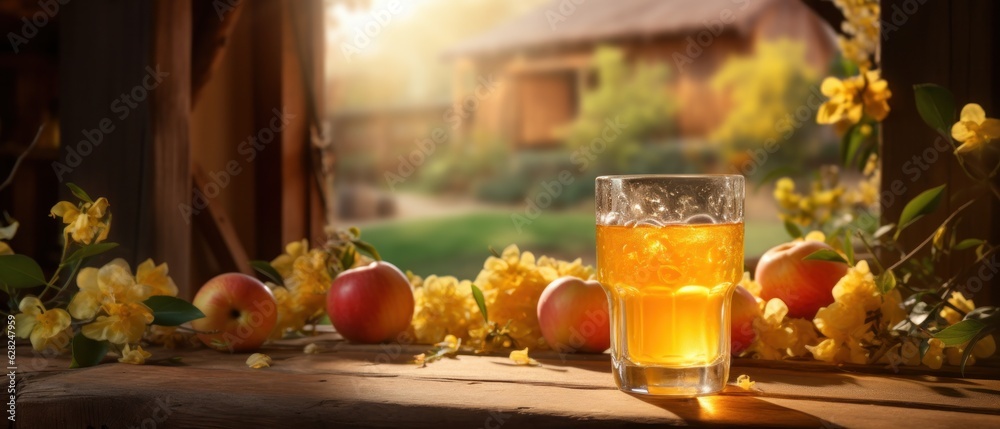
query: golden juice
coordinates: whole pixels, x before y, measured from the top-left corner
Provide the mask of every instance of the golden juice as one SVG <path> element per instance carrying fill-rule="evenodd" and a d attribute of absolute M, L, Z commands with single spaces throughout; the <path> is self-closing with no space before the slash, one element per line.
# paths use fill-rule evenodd
<path fill-rule="evenodd" d="M 636 365 L 696 366 L 716 363 L 724 355 L 724 347 L 728 347 L 728 309 L 723 308 L 742 276 L 744 228 L 742 223 L 721 224 L 609 226 L 597 225 L 597 262 L 600 281 L 608 291 L 611 299 L 612 338 L 615 361 L 626 361 Z"/>

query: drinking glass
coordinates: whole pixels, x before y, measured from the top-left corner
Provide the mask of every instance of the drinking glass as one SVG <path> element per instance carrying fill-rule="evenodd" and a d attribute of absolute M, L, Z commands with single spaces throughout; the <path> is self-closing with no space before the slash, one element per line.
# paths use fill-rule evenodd
<path fill-rule="evenodd" d="M 634 393 L 675 396 L 698 396 L 722 391 L 728 379 L 730 362 L 730 313 L 731 297 L 743 273 L 744 245 L 744 178 L 740 175 L 629 175 L 625 176 L 601 176 L 596 179 L 596 235 L 598 276 L 609 298 L 611 322 L 611 347 L 614 379 L 621 390 Z"/>

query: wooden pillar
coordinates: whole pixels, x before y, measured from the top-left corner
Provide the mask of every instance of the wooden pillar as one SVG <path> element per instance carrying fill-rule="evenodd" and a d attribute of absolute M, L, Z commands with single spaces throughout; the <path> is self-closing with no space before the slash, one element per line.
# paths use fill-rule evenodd
<path fill-rule="evenodd" d="M 179 287 L 179 295 L 191 299 L 195 291 L 191 284 L 190 270 L 191 238 L 191 223 L 180 212 L 179 207 L 191 203 L 191 176 L 189 146 L 190 139 L 191 83 L 191 0 L 154 0 L 153 50 L 151 63 L 169 73 L 171 79 L 165 79 L 153 95 L 151 111 L 152 165 L 151 213 L 153 228 L 153 256 L 156 261 L 169 261 L 171 275 Z"/>
<path fill-rule="evenodd" d="M 311 99 L 315 86 L 307 83 L 322 77 L 317 68 L 322 63 L 317 60 L 303 57 L 315 53 L 314 43 L 302 43 L 299 38 L 322 34 L 322 28 L 302 16 L 318 18 L 322 15 L 322 1 L 260 0 L 249 5 L 255 28 L 268 30 L 254 32 L 254 104 L 256 129 L 260 131 L 272 127 L 276 112 L 282 112 L 286 121 L 281 131 L 275 133 L 274 140 L 265 144 L 257 159 L 255 209 L 259 227 L 256 246 L 257 258 L 268 259 L 279 253 L 286 242 L 316 236 L 310 233 L 314 212 L 310 207 L 315 198 L 310 195 L 315 182 L 310 156 L 312 134 L 311 127 L 318 119 Z M 300 31 L 299 25 L 312 27 L 307 31 Z"/>
<path fill-rule="evenodd" d="M 948 184 L 948 193 L 937 211 L 908 228 L 903 241 L 908 248 L 913 248 L 936 229 L 944 219 L 963 202 L 950 200 L 960 191 L 970 189 L 974 184 L 964 173 L 949 150 L 941 151 L 933 148 L 938 134 L 922 123 L 915 106 L 913 84 L 937 83 L 954 91 L 958 112 L 967 103 L 979 103 L 991 118 L 1000 116 L 1000 82 L 996 81 L 1000 56 L 1000 31 L 995 24 L 1000 21 L 1000 5 L 989 1 L 901 0 L 882 0 L 882 69 L 893 95 L 890 101 L 892 111 L 883 124 L 882 165 L 883 223 L 896 222 L 906 202 L 921 192 L 941 184 Z M 969 208 L 960 221 L 959 238 L 980 238 L 1000 244 L 1000 203 L 994 197 L 986 197 Z M 978 291 L 970 291 L 977 305 L 990 303 L 990 288 L 998 283 L 1000 276 L 993 275 Z M 947 278 L 959 273 L 971 256 L 966 252 L 961 258 L 946 262 L 940 268 Z"/>
<path fill-rule="evenodd" d="M 253 32 L 253 74 L 254 130 L 258 131 L 269 127 L 268 122 L 274 115 L 273 110 L 284 107 L 281 100 L 282 58 L 282 42 L 283 36 L 281 15 L 282 7 L 282 0 L 259 0 L 248 4 L 254 28 L 259 30 Z M 282 187 L 281 182 L 282 167 L 281 156 L 281 134 L 278 133 L 271 142 L 267 143 L 255 158 L 255 211 L 257 222 L 255 258 L 271 260 L 282 249 L 281 206 Z"/>

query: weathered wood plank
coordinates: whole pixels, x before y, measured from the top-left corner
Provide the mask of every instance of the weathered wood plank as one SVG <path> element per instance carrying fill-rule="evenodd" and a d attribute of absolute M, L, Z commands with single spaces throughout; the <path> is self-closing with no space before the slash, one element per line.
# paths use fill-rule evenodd
<path fill-rule="evenodd" d="M 924 426 L 966 425 L 985 426 L 1000 424 L 1000 381 L 923 376 L 880 376 L 835 372 L 806 372 L 784 369 L 743 367 L 738 360 L 732 375 L 749 374 L 759 389 L 750 393 L 732 386 L 718 396 L 684 400 L 642 397 L 620 393 L 613 384 L 607 356 L 571 357 L 562 362 L 556 354 L 538 354 L 542 367 L 513 366 L 505 357 L 464 355 L 419 368 L 408 362 L 411 354 L 426 346 L 356 346 L 337 341 L 321 341 L 322 354 L 305 355 L 300 347 L 312 339 L 284 342 L 266 350 L 275 360 L 273 367 L 256 371 L 245 367 L 246 354 L 230 355 L 203 349 L 172 351 L 154 349 L 156 359 L 182 355 L 185 366 L 135 366 L 111 363 L 81 370 L 66 370 L 66 358 L 50 359 L 47 366 L 36 367 L 19 391 L 19 420 L 41 427 L 81 425 L 117 427 L 140 426 L 147 419 L 161 427 L 243 427 L 247 424 L 316 427 L 344 424 L 375 427 L 403 426 L 410 427 L 452 426 L 497 427 L 513 422 L 513 427 L 548 425 L 583 427 L 611 427 L 653 424 L 685 425 L 794 427 L 841 426 L 875 427 L 900 423 L 900 418 L 919 418 Z"/>

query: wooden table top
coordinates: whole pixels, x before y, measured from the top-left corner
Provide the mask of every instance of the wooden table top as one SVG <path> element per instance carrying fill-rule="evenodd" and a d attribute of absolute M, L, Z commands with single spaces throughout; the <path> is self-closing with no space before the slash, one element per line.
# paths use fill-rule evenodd
<path fill-rule="evenodd" d="M 153 349 L 152 364 L 141 366 L 119 364 L 111 358 L 96 367 L 70 370 L 68 357 L 48 359 L 33 357 L 30 348 L 18 347 L 17 423 L 19 427 L 159 427 L 327 427 L 331 426 L 515 428 L 545 426 L 582 427 L 612 427 L 646 425 L 684 425 L 798 427 L 893 427 L 919 424 L 920 429 L 939 427 L 1000 427 L 1000 385 L 995 368 L 980 368 L 969 379 L 952 376 L 954 371 L 931 375 L 903 372 L 896 374 L 887 368 L 846 368 L 812 362 L 768 362 L 736 359 L 730 381 L 745 373 L 757 384 L 753 392 L 731 385 L 719 395 L 690 399 L 667 399 L 626 394 L 615 389 L 608 355 L 569 356 L 565 358 L 553 353 L 532 353 L 542 367 L 517 366 L 504 356 L 461 355 L 419 367 L 411 363 L 412 355 L 427 350 L 426 346 L 350 345 L 327 336 L 284 341 L 262 349 L 275 360 L 270 368 L 251 369 L 244 363 L 249 354 L 224 354 L 205 349 L 177 350 Z M 303 346 L 313 341 L 322 348 L 319 354 L 303 354 Z M 180 357 L 181 363 L 169 364 L 168 357 Z M 882 373 L 860 373 L 858 369 Z"/>

